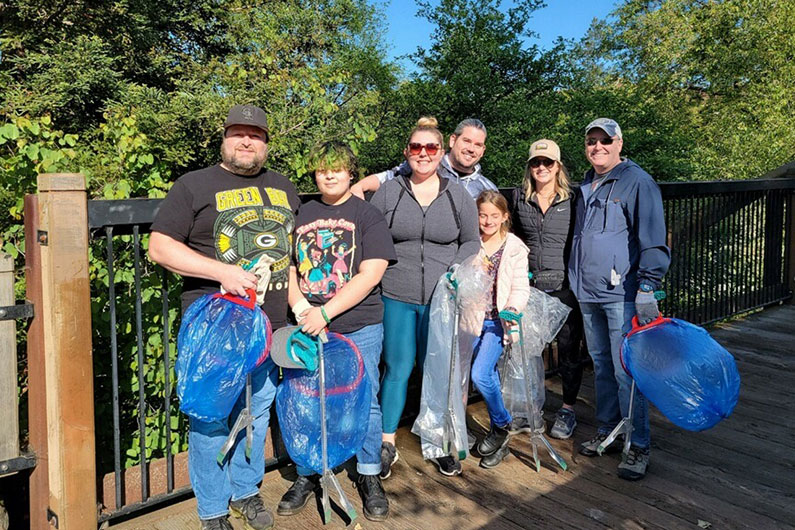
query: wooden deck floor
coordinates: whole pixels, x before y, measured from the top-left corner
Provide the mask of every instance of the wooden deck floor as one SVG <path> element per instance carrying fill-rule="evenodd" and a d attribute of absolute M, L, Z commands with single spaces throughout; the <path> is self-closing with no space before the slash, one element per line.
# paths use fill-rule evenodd
<path fill-rule="evenodd" d="M 579 424 L 573 440 L 552 442 L 570 465 L 569 472 L 561 472 L 545 454 L 540 474 L 528 465 L 532 456 L 525 436 L 511 441 L 512 454 L 497 469 L 479 469 L 476 457 L 464 461 L 464 475 L 452 479 L 441 476 L 433 465 L 422 460 L 417 439 L 405 430 L 399 433 L 398 445 L 401 457 L 385 486 L 391 503 L 391 515 L 386 523 L 372 523 L 361 516 L 361 503 L 346 470 L 337 475 L 360 514 L 351 528 L 461 530 L 478 528 L 501 529 L 536 528 L 714 528 L 782 529 L 795 526 L 795 453 L 792 449 L 795 421 L 795 306 L 780 306 L 712 329 L 713 336 L 735 355 L 742 378 L 740 401 L 733 415 L 708 432 L 694 433 L 679 430 L 653 409 L 651 465 L 646 479 L 632 484 L 616 477 L 618 454 L 591 459 L 576 454 L 576 445 L 594 434 L 592 375 L 588 373 L 577 409 Z M 112 526 L 114 530 L 198 528 L 193 499 Z M 274 507 L 294 477 L 292 468 L 267 473 L 260 492 L 268 506 Z M 288 529 L 318 528 L 322 526 L 317 503 L 311 503 L 300 515 L 276 518 L 276 528 Z M 549 421 L 560 404 L 560 385 L 556 378 L 548 380 L 547 417 Z M 473 428 L 483 434 L 488 420 L 482 402 L 469 407 Z M 329 527 L 344 527 L 343 519 L 337 513 Z"/>

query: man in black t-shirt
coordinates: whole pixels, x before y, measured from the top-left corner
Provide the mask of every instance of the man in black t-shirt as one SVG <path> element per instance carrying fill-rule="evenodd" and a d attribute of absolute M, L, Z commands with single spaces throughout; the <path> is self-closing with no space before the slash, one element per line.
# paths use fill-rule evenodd
<path fill-rule="evenodd" d="M 182 311 L 203 294 L 216 292 L 222 287 L 229 293 L 246 297 L 246 290 L 257 289 L 258 277 L 243 267 L 264 255 L 272 259 L 270 280 L 262 305 L 274 330 L 286 324 L 288 275 L 291 262 L 291 244 L 296 212 L 300 201 L 295 187 L 286 177 L 264 168 L 268 149 L 268 127 L 264 110 L 252 105 L 237 105 L 230 110 L 224 128 L 220 164 L 185 174 L 176 181 L 163 203 L 152 226 L 149 254 L 153 261 L 184 277 Z M 246 528 L 263 529 L 273 526 L 273 516 L 263 505 L 257 486 L 264 474 L 264 442 L 269 420 L 269 410 L 275 394 L 277 373 L 272 360 L 268 359 L 252 372 L 252 408 L 254 437 L 250 457 L 246 459 L 245 444 L 237 443 L 221 466 L 215 460 L 230 431 L 230 426 L 243 406 L 242 395 L 228 419 L 212 422 L 190 419 L 189 448 L 189 472 L 203 529 L 231 530 L 227 512 L 245 518 Z"/>

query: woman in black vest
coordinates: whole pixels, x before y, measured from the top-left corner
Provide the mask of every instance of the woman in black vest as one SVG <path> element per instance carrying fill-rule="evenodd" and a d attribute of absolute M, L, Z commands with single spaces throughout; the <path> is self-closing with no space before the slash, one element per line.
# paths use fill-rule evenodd
<path fill-rule="evenodd" d="M 516 233 L 530 249 L 529 266 L 535 287 L 558 299 L 572 309 L 557 337 L 558 343 L 559 371 L 562 379 L 563 397 L 563 406 L 557 413 L 550 435 L 555 438 L 564 439 L 570 438 L 576 426 L 574 407 L 582 379 L 582 368 L 580 352 L 580 342 L 583 335 L 582 316 L 576 299 L 569 286 L 566 272 L 571 242 L 573 222 L 572 193 L 570 189 L 567 170 L 561 161 L 560 150 L 557 144 L 551 140 L 541 139 L 531 145 L 524 175 L 523 187 L 513 189 L 513 225 Z M 529 431 L 529 426 L 514 423 L 514 432 Z"/>

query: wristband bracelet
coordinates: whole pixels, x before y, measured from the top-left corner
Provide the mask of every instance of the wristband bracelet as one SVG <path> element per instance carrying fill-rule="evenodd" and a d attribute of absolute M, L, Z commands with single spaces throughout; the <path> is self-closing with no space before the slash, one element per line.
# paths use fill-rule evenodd
<path fill-rule="evenodd" d="M 324 306 L 320 306 L 320 308 L 321 314 L 324 319 L 327 325 L 331 323 L 331 319 L 328 316 L 325 310 Z"/>

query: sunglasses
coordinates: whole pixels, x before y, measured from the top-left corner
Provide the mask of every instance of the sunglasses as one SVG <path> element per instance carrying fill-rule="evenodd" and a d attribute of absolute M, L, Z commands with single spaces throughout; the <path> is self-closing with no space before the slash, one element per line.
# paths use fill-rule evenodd
<path fill-rule="evenodd" d="M 426 153 L 430 156 L 436 155 L 440 148 L 439 144 L 433 143 L 422 144 L 418 143 L 409 143 L 408 148 L 409 154 L 415 156 L 420 155 L 424 147 Z"/>
<path fill-rule="evenodd" d="M 529 166 L 534 169 L 539 167 L 543 164 L 547 168 L 552 168 L 556 161 L 546 158 L 543 159 L 539 158 L 534 158 L 529 161 Z"/>
<path fill-rule="evenodd" d="M 593 146 L 599 143 L 604 146 L 613 145 L 614 139 L 610 137 L 604 138 L 586 138 L 586 146 Z"/>

